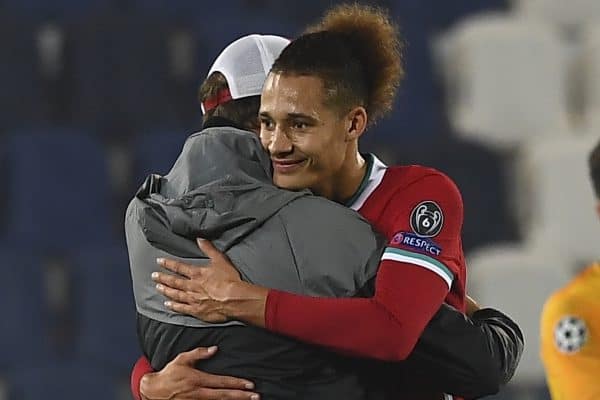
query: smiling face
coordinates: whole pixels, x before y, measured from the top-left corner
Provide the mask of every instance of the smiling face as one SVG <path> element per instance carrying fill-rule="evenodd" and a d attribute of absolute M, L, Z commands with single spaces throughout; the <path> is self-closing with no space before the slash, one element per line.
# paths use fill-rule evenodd
<path fill-rule="evenodd" d="M 277 73 L 271 73 L 266 80 L 261 98 L 260 117 L 261 126 L 260 131 L 261 143 L 270 154 L 273 164 L 273 181 L 278 186 L 289 190 L 310 189 L 317 194 L 329 197 L 348 159 L 356 149 L 355 137 L 352 133 L 353 118 L 348 115 L 342 116 L 338 110 L 325 104 L 326 97 L 322 79 L 316 76 L 296 75 L 285 75 Z"/>

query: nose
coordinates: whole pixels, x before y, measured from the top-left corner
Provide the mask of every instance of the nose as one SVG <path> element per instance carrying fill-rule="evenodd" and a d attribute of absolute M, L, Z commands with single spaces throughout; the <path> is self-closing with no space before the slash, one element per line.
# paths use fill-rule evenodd
<path fill-rule="evenodd" d="M 269 153 L 273 155 L 289 153 L 293 151 L 293 146 L 292 142 L 286 133 L 278 127 L 274 129 L 271 135 L 270 142 L 268 145 L 268 149 Z"/>

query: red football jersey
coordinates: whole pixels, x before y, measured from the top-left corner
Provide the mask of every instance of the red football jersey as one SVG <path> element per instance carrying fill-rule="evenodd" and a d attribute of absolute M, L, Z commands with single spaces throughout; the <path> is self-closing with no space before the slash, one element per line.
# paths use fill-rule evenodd
<path fill-rule="evenodd" d="M 416 165 L 387 167 L 373 155 L 367 155 L 368 171 L 359 190 L 346 205 L 357 211 L 388 239 L 388 245 L 382 259 L 411 264 L 428 270 L 440 276 L 448 285 L 450 291 L 446 299 L 447 303 L 464 312 L 465 311 L 466 271 L 461 236 L 463 217 L 463 203 L 459 190 L 450 178 L 437 170 Z"/>
<path fill-rule="evenodd" d="M 359 212 L 381 233 L 387 238 L 387 246 L 382 256 L 375 282 L 375 292 L 373 298 L 318 298 L 271 290 L 267 297 L 265 323 L 269 330 L 332 349 L 347 354 L 392 361 L 404 360 L 409 355 L 426 325 L 444 301 L 464 312 L 466 273 L 461 237 L 463 214 L 462 198 L 455 184 L 441 172 L 420 166 L 387 167 L 373 155 L 367 155 L 367 172 L 357 192 L 345 205 Z M 391 379 L 398 385 L 393 391 L 399 398 L 414 399 L 439 399 L 442 395 L 431 391 L 426 378 L 400 373 Z M 444 399 L 453 399 L 451 395 L 443 395 Z"/>

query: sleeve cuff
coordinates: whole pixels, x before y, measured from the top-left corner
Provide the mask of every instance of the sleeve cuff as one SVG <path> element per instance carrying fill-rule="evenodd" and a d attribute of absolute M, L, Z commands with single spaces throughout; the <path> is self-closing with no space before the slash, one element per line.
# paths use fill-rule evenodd
<path fill-rule="evenodd" d="M 130 380 L 131 390 L 132 394 L 135 400 L 141 400 L 140 386 L 141 380 L 143 376 L 154 371 L 149 361 L 146 357 L 142 356 L 136 362 L 133 368 L 131 375 L 131 382 Z"/>

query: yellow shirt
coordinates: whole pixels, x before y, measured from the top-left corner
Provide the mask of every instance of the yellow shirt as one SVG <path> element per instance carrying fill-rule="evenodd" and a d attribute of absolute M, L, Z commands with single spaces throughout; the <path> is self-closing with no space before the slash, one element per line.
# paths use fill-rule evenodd
<path fill-rule="evenodd" d="M 546 302 L 541 316 L 541 356 L 546 372 L 546 376 L 552 400 L 600 400 L 600 264 L 596 263 L 588 267 L 566 286 L 553 294 Z"/>

